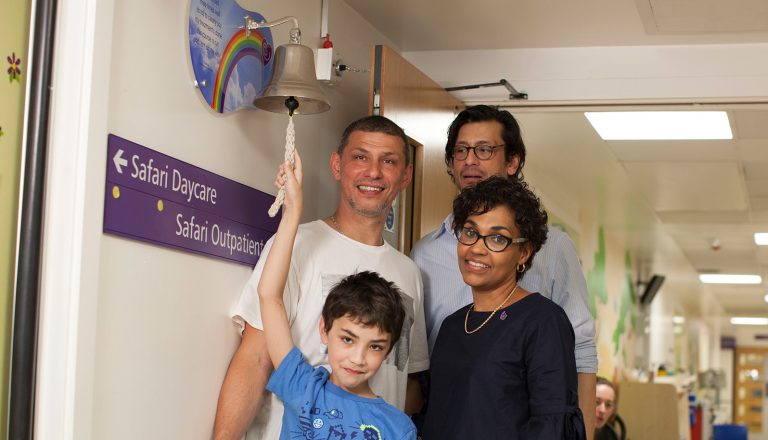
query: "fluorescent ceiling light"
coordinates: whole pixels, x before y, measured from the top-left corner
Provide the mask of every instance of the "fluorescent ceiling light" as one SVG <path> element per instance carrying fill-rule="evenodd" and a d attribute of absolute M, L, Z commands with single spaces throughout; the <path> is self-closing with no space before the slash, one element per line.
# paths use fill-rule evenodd
<path fill-rule="evenodd" d="M 768 325 L 768 318 L 764 317 L 732 317 L 730 320 L 731 324 L 736 325 Z"/>
<path fill-rule="evenodd" d="M 700 274 L 699 278 L 702 283 L 717 284 L 758 284 L 762 283 L 761 276 L 757 275 L 729 274 Z"/>
<path fill-rule="evenodd" d="M 733 139 L 727 113 L 722 111 L 644 111 L 642 112 L 585 112 L 586 117 L 603 140 L 675 140 L 698 139 Z"/>
<path fill-rule="evenodd" d="M 681 316 L 673 316 L 672 319 L 673 324 L 680 325 L 684 324 L 685 322 L 685 317 Z"/>
<path fill-rule="evenodd" d="M 754 236 L 755 243 L 758 245 L 768 245 L 768 233 L 755 233 Z"/>

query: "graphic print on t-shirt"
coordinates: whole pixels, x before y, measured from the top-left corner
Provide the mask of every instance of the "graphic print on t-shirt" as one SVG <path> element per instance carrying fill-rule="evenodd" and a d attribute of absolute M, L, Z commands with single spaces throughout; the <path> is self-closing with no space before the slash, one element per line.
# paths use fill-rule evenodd
<path fill-rule="evenodd" d="M 305 439 L 332 440 L 382 440 L 381 431 L 375 425 L 357 421 L 352 423 L 345 424 L 343 412 L 337 409 L 325 410 L 319 407 L 311 407 L 310 402 L 306 402 L 301 409 L 302 415 L 299 416 L 299 426 L 291 430 L 292 438 Z"/>
<path fill-rule="evenodd" d="M 414 299 L 407 295 L 401 292 L 401 297 L 405 311 L 405 316 L 400 337 L 398 341 L 387 359 L 387 363 L 394 363 L 400 372 L 405 371 L 409 355 L 410 339 L 411 329 L 414 323 Z"/>
<path fill-rule="evenodd" d="M 324 302 L 331 291 L 338 283 L 344 279 L 348 275 L 341 274 L 337 274 L 321 273 L 321 280 L 322 296 Z"/>

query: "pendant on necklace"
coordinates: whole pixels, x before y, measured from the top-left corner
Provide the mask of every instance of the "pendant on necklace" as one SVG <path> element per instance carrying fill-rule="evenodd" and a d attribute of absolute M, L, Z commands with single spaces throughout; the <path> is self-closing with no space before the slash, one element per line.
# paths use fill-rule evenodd
<path fill-rule="evenodd" d="M 507 314 L 506 311 L 502 311 L 502 313 L 501 313 L 499 318 L 501 319 L 499 320 L 505 320 L 507 318 Z"/>

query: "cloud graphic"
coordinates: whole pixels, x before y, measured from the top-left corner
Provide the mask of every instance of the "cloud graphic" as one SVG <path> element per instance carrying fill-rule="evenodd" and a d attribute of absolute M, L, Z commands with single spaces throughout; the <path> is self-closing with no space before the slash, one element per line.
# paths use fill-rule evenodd
<path fill-rule="evenodd" d="M 253 102 L 258 95 L 258 92 L 252 83 L 248 82 L 244 88 L 243 95 L 244 103 L 248 106 L 252 106 Z"/>
<path fill-rule="evenodd" d="M 243 92 L 239 84 L 240 80 L 239 70 L 238 66 L 235 66 L 232 71 L 227 87 L 223 110 L 226 112 L 234 111 L 241 107 L 243 102 L 245 102 L 245 97 L 243 96 Z"/>

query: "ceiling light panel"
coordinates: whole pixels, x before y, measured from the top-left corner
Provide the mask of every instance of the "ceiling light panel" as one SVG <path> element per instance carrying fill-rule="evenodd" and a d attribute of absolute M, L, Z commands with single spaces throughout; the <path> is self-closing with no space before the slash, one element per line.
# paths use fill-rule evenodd
<path fill-rule="evenodd" d="M 723 111 L 656 111 L 654 112 L 585 112 L 586 117 L 603 140 L 672 140 L 733 139 L 732 133 L 727 113 Z"/>
<path fill-rule="evenodd" d="M 768 325 L 768 318 L 764 317 L 732 317 L 730 320 L 731 324 L 736 325 Z"/>
<path fill-rule="evenodd" d="M 758 284 L 762 283 L 761 276 L 757 275 L 735 274 L 700 274 L 699 278 L 702 283 L 713 284 Z"/>

